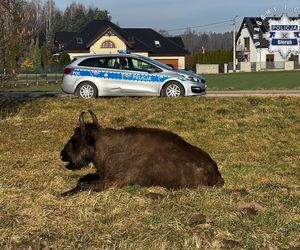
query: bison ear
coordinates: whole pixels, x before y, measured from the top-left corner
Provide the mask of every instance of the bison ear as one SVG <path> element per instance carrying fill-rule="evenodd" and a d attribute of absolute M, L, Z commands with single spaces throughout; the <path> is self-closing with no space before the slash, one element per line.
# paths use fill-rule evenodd
<path fill-rule="evenodd" d="M 86 134 L 86 126 L 84 120 L 84 116 L 85 112 L 82 112 L 80 115 L 79 119 L 80 127 L 81 134 L 84 135 Z"/>
<path fill-rule="evenodd" d="M 100 128 L 101 126 L 99 123 L 97 118 L 95 114 L 92 110 L 88 110 L 92 118 L 94 124 L 97 124 Z"/>

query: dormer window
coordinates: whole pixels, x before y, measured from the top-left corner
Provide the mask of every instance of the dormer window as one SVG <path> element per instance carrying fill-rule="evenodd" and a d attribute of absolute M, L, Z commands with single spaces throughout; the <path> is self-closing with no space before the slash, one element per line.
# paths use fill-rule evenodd
<path fill-rule="evenodd" d="M 128 39 L 129 43 L 134 44 L 135 42 L 134 37 L 129 37 Z"/>
<path fill-rule="evenodd" d="M 154 41 L 155 47 L 161 47 L 160 41 L 159 40 L 156 40 Z"/>
<path fill-rule="evenodd" d="M 101 46 L 101 48 L 115 48 L 115 44 L 111 41 L 109 40 L 105 41 L 104 41 Z"/>
<path fill-rule="evenodd" d="M 77 44 L 83 44 L 83 40 L 82 37 L 76 37 L 76 40 Z"/>
<path fill-rule="evenodd" d="M 157 48 L 161 47 L 160 42 L 161 41 L 155 40 L 154 43 L 155 47 Z"/>

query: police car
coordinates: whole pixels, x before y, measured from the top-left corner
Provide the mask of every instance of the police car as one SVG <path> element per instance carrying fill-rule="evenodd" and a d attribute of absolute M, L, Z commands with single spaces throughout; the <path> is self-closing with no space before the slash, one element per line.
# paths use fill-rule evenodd
<path fill-rule="evenodd" d="M 86 99 L 101 96 L 155 96 L 176 97 L 181 96 L 204 95 L 206 88 L 205 79 L 200 75 L 188 71 L 180 70 L 176 70 L 155 60 L 140 55 L 128 54 L 115 54 L 101 55 L 92 55 L 75 57 L 68 66 L 64 69 L 64 73 L 62 87 L 63 92 L 77 95 L 82 98 Z"/>

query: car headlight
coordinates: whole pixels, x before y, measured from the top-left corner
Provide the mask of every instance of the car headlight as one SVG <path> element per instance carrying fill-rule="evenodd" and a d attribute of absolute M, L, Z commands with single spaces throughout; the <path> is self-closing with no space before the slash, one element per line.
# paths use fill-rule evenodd
<path fill-rule="evenodd" d="M 187 80 L 195 82 L 200 82 L 200 79 L 192 76 L 187 75 L 183 75 L 183 77 Z"/>

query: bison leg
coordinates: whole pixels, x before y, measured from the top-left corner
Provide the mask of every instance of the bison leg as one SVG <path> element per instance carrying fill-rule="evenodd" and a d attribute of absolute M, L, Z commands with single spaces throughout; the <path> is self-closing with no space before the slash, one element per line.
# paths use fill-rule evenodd
<path fill-rule="evenodd" d="M 97 191 L 102 191 L 104 188 L 104 183 L 101 179 L 99 175 L 95 174 L 87 174 L 79 179 L 79 180 L 76 187 L 60 195 L 63 196 L 71 196 L 76 194 L 79 192 L 88 190 Z"/>
<path fill-rule="evenodd" d="M 79 179 L 78 183 L 82 183 L 86 182 L 87 183 L 91 183 L 96 181 L 100 181 L 101 179 L 99 175 L 95 173 L 93 174 L 88 174 L 84 176 L 83 176 Z"/>
<path fill-rule="evenodd" d="M 78 193 L 78 192 L 85 191 L 94 191 L 99 192 L 104 190 L 104 183 L 101 181 L 97 181 L 95 182 L 79 182 L 76 187 L 68 191 L 63 193 L 61 196 L 65 197 L 66 196 L 72 196 Z"/>

